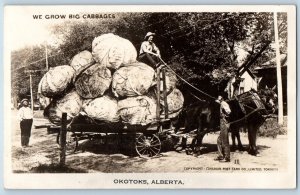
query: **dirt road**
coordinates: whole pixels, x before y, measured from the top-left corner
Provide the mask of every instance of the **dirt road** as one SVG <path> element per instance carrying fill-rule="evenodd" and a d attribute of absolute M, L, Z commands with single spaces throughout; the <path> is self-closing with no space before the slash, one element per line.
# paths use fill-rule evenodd
<path fill-rule="evenodd" d="M 20 145 L 20 131 L 15 117 L 13 121 L 14 132 L 13 130 L 12 164 L 14 172 L 20 173 L 25 172 L 103 172 L 111 173 L 132 172 L 209 172 L 232 171 L 239 171 L 242 169 L 246 171 L 251 169 L 255 171 L 267 171 L 282 170 L 286 169 L 287 157 L 287 135 L 280 135 L 275 138 L 258 137 L 257 143 L 262 157 L 257 157 L 249 155 L 246 151 L 240 152 L 231 152 L 231 162 L 227 163 L 223 163 L 213 160 L 217 155 L 217 151 L 216 142 L 218 133 L 210 133 L 204 137 L 202 150 L 202 155 L 198 157 L 172 151 L 162 152 L 159 157 L 148 159 L 141 158 L 136 156 L 126 155 L 123 150 L 114 147 L 114 143 L 110 143 L 106 148 L 103 144 L 96 141 L 83 143 L 82 147 L 85 147 L 86 152 L 79 152 L 67 155 L 66 160 L 67 168 L 60 169 L 56 166 L 59 161 L 59 147 L 56 142 L 56 134 L 47 134 L 46 128 L 38 129 L 32 129 L 32 135 L 30 141 L 30 147 L 23 149 Z M 245 147 L 248 147 L 247 133 L 241 133 L 241 138 Z M 46 122 L 44 118 L 34 119 L 34 124 L 42 124 Z M 225 169 L 231 167 L 228 171 Z M 128 146 L 124 148 L 127 150 Z"/>

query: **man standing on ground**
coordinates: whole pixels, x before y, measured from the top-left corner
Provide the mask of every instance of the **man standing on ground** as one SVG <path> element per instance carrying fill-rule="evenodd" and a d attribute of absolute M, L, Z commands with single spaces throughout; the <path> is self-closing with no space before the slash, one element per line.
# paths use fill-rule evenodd
<path fill-rule="evenodd" d="M 21 107 L 18 112 L 18 118 L 20 122 L 21 136 L 21 143 L 22 147 L 27 147 L 29 143 L 29 141 L 31 134 L 31 129 L 33 121 L 33 114 L 31 109 L 29 108 L 27 99 L 23 99 L 21 102 Z"/>
<path fill-rule="evenodd" d="M 229 129 L 229 125 L 228 121 L 229 115 L 231 112 L 231 110 L 228 104 L 224 101 L 222 96 L 219 96 L 217 102 L 220 103 L 220 134 L 217 140 L 218 152 L 218 156 L 215 160 L 227 162 L 230 162 L 230 153 L 229 138 L 228 133 Z"/>

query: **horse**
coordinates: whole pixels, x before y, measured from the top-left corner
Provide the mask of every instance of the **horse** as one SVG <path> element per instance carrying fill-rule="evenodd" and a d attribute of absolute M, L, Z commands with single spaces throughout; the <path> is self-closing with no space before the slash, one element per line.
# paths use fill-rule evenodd
<path fill-rule="evenodd" d="M 234 151 L 237 147 L 236 148 L 235 138 L 237 138 L 238 144 L 238 150 L 242 151 L 245 149 L 244 148 L 241 142 L 240 137 L 239 129 L 243 128 L 244 130 L 248 128 L 248 130 L 249 130 L 255 134 L 265 120 L 270 114 L 274 114 L 277 110 L 277 95 L 274 91 L 274 88 L 270 88 L 266 87 L 267 88 L 257 91 L 256 92 L 253 88 L 251 91 L 257 94 L 262 102 L 264 107 L 263 112 L 258 113 L 254 113 L 245 120 L 239 121 L 230 125 L 231 131 L 232 143 L 232 147 Z M 256 136 L 252 136 L 248 134 L 249 144 L 249 150 L 248 152 L 253 155 L 258 155 L 259 153 L 256 148 Z M 239 107 L 240 109 L 242 105 L 237 106 L 233 106 L 236 112 L 240 112 Z M 246 106 L 244 111 L 242 112 L 247 112 L 245 111 L 251 112 L 250 107 Z M 232 120 L 238 120 L 235 116 L 231 116 Z M 251 105 L 252 107 L 254 106 L 255 108 L 255 105 Z"/>
<path fill-rule="evenodd" d="M 268 86 L 265 87 L 267 88 L 257 91 L 257 92 L 260 98 L 261 98 L 265 105 L 266 109 L 267 110 L 269 114 L 273 114 L 277 112 L 278 107 L 277 103 L 278 97 L 275 91 L 274 91 L 276 87 L 275 85 L 273 88 L 268 88 Z"/>
<path fill-rule="evenodd" d="M 187 154 L 190 153 L 200 154 L 200 147 L 202 144 L 202 140 L 206 133 L 212 132 L 219 128 L 220 120 L 220 104 L 214 101 L 208 101 L 202 100 L 204 101 L 197 101 L 197 102 L 184 107 L 175 120 L 173 120 L 173 125 L 175 129 L 176 134 L 183 125 L 184 128 L 183 133 L 186 134 L 190 133 L 196 129 L 196 135 L 193 139 L 190 148 L 193 151 L 188 151 L 186 150 Z M 187 149 L 186 141 L 187 143 L 187 138 L 183 136 L 181 143 L 178 147 L 181 146 L 181 149 Z"/>
<path fill-rule="evenodd" d="M 248 130 L 248 134 L 249 146 L 248 153 L 255 156 L 258 155 L 258 151 L 256 145 L 257 132 L 258 130 L 265 120 L 264 115 L 267 115 L 267 111 L 263 102 L 258 95 L 257 91 L 251 90 L 240 95 L 235 99 L 228 101 L 232 112 L 229 117 L 229 121 L 230 127 L 232 134 L 232 143 L 234 149 L 235 147 L 235 136 L 238 140 L 238 145 L 240 150 L 244 150 L 240 139 L 239 132 L 239 128 L 244 128 Z"/>
<path fill-rule="evenodd" d="M 234 140 L 237 136 L 239 148 L 242 148 L 242 144 L 240 140 L 239 133 L 239 129 L 242 127 L 248 129 L 248 133 L 249 147 L 248 153 L 252 155 L 257 155 L 258 153 L 256 145 L 256 141 L 257 131 L 262 124 L 265 120 L 264 114 L 265 116 L 267 113 L 263 102 L 255 90 L 251 90 L 250 92 L 246 92 L 238 97 L 240 99 L 235 99 L 227 101 L 232 111 L 229 118 L 230 129 L 229 129 L 232 135 L 234 147 L 235 147 L 235 142 Z M 217 102 L 213 101 L 204 101 L 196 103 L 184 108 L 179 115 L 176 123 L 175 124 L 175 131 L 176 133 L 183 124 L 184 128 L 184 133 L 188 133 L 196 129 L 196 135 L 192 142 L 191 147 L 192 151 L 196 156 L 200 154 L 200 148 L 202 144 L 203 137 L 207 133 L 219 130 L 220 110 L 220 106 Z M 186 138 L 183 138 L 181 145 L 184 149 L 186 146 Z"/>

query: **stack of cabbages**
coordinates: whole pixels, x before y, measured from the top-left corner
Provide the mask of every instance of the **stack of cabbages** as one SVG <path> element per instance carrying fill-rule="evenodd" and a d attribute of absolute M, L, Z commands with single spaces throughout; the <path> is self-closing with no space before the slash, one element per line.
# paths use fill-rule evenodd
<path fill-rule="evenodd" d="M 82 111 L 91 118 L 106 123 L 120 123 L 134 125 L 146 125 L 156 120 L 156 103 L 164 104 L 162 95 L 159 103 L 156 98 L 157 88 L 156 84 L 158 76 L 153 68 L 143 63 L 136 61 L 137 56 L 137 52 L 131 41 L 110 33 L 95 38 L 92 43 L 92 54 L 88 51 L 83 51 L 74 56 L 69 65 L 63 65 L 52 68 L 44 75 L 39 84 L 39 90 L 42 94 L 41 99 L 45 98 L 51 98 L 51 103 L 46 107 L 47 113 L 45 114 L 53 124 L 60 124 L 62 113 L 66 111 L 68 123 Z M 169 117 L 176 117 L 183 106 L 184 99 L 182 94 L 175 86 L 177 80 L 175 75 L 167 69 L 166 74 L 167 98 L 169 113 Z M 161 118 L 165 114 L 161 111 Z"/>

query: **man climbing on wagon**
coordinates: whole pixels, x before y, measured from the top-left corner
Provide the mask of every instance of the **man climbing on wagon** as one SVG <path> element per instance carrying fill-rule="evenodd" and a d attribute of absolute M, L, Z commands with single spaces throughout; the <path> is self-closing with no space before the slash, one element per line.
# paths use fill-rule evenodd
<path fill-rule="evenodd" d="M 229 138 L 228 133 L 229 129 L 229 125 L 228 121 L 229 115 L 231 112 L 231 110 L 228 104 L 224 101 L 222 96 L 218 96 L 218 100 L 217 98 L 216 102 L 220 103 L 220 134 L 217 140 L 218 153 L 218 157 L 215 160 L 226 162 L 230 162 L 230 153 Z"/>
<path fill-rule="evenodd" d="M 138 60 L 149 65 L 153 68 L 155 69 L 158 67 L 159 67 L 161 61 L 160 58 L 160 51 L 153 41 L 153 40 L 155 33 L 149 32 L 148 32 L 145 37 L 144 40 L 141 45 L 139 56 L 138 55 Z"/>

